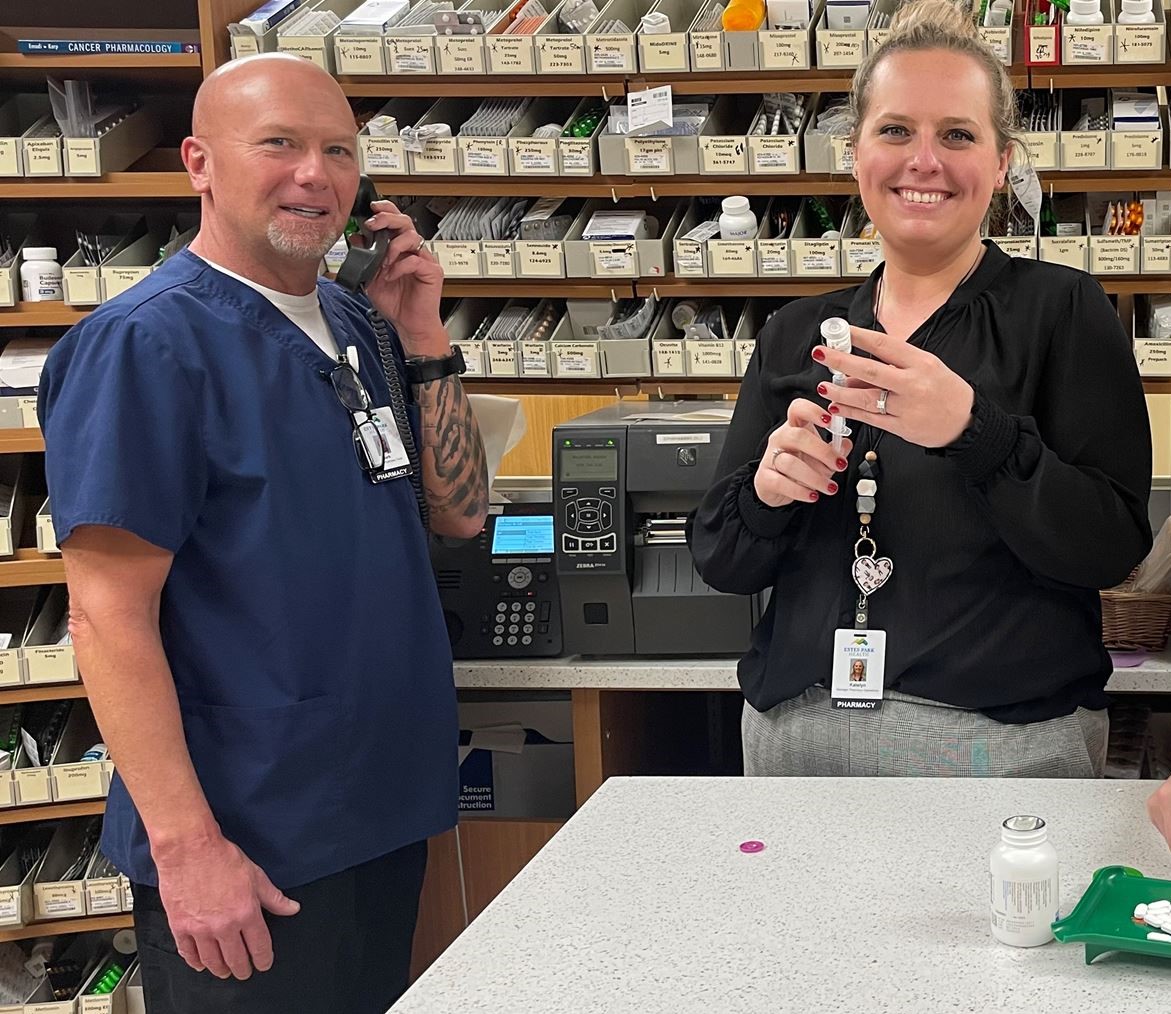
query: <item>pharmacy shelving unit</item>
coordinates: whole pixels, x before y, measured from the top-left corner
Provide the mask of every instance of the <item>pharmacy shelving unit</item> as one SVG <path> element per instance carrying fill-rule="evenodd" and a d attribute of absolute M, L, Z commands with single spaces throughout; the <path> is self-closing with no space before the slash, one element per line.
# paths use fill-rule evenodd
<path fill-rule="evenodd" d="M 751 95 L 767 91 L 842 92 L 849 88 L 852 71 L 811 69 L 803 71 L 585 75 L 340 77 L 341 89 L 352 99 L 415 97 L 554 96 L 611 99 L 651 86 L 670 83 L 676 95 Z M 460 848 L 451 834 L 435 840 L 416 945 L 416 971 L 425 966 L 557 830 L 558 822 L 479 819 L 461 821 Z M 375 177 L 384 192 L 408 196 L 556 196 L 620 200 L 624 198 L 664 199 L 727 194 L 790 196 L 855 194 L 857 185 L 846 175 L 801 173 L 781 176 L 575 177 Z M 15 53 L 15 38 L 31 29 L 6 26 L 0 10 L 0 82 L 38 82 L 46 72 L 75 73 L 191 92 L 201 79 L 229 59 L 228 25 L 253 10 L 257 0 L 171 0 L 191 5 L 190 28 L 201 44 L 200 54 L 111 57 L 29 57 Z M 618 299 L 649 294 L 784 298 L 817 294 L 855 283 L 858 279 L 802 278 L 775 280 L 678 279 L 669 274 L 660 278 L 452 281 L 444 289 L 449 297 Z M 196 204 L 176 148 L 157 148 L 126 170 L 92 178 L 0 179 L 0 201 L 7 209 L 52 208 L 54 202 L 165 201 Z M 486 392 L 549 395 L 735 396 L 737 379 L 661 379 L 649 377 L 617 380 L 469 380 L 468 388 Z M 1171 83 L 1171 65 L 1098 67 L 1029 67 L 1017 62 L 1009 69 L 1015 86 L 1047 89 L 1152 87 Z M 1044 186 L 1056 192 L 1171 190 L 1171 168 L 1147 171 L 1057 172 L 1042 174 Z M 0 561 L 0 589 L 64 582 L 61 560 L 22 548 L 12 560 Z M 62 304 L 20 304 L 0 311 L 0 328 L 69 327 L 84 318 L 86 311 Z M 0 929 L 0 940 L 130 925 L 130 916 L 122 915 Z M 100 813 L 105 805 L 99 801 L 0 810 L 0 823 Z M 1171 275 L 1102 277 L 1104 288 L 1124 301 L 1138 294 L 1171 293 Z M 84 686 L 76 685 L 0 689 L 0 703 L 84 696 Z M 44 447 L 37 429 L 0 430 L 0 454 L 39 453 Z M 136 25 L 140 5 L 129 0 L 107 2 L 110 30 Z M 1145 380 L 1147 393 L 1171 395 L 1171 377 Z"/>

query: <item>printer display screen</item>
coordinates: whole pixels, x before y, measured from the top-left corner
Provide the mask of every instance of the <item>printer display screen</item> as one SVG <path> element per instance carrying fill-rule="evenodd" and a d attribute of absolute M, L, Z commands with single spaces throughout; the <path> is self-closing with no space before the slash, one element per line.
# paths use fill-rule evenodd
<path fill-rule="evenodd" d="M 496 517 L 493 533 L 491 551 L 492 555 L 519 555 L 552 554 L 554 550 L 554 538 L 553 517 L 549 515 L 501 515 Z"/>
<path fill-rule="evenodd" d="M 598 448 L 594 449 L 562 449 L 560 461 L 560 478 L 563 482 L 582 481 L 606 481 L 613 482 L 617 480 L 617 470 L 618 456 L 616 448 Z"/>

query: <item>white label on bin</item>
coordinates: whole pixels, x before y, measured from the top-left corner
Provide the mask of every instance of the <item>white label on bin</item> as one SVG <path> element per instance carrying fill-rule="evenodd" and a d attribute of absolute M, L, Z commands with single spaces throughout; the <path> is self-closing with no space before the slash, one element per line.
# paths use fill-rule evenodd
<path fill-rule="evenodd" d="M 1164 49 L 1165 29 L 1164 25 L 1134 26 L 1116 25 L 1116 63 L 1162 63 L 1164 58 Z"/>
<path fill-rule="evenodd" d="M 592 157 L 593 141 L 589 139 L 563 139 L 559 142 L 561 166 L 561 172 L 565 174 L 578 174 L 593 175 L 593 161 Z"/>
<path fill-rule="evenodd" d="M 748 364 L 755 350 L 756 344 L 755 338 L 737 340 L 735 344 L 736 372 L 738 376 L 744 376 L 746 372 Z"/>
<path fill-rule="evenodd" d="M 630 277 L 636 276 L 636 246 L 634 241 L 620 243 L 606 242 L 590 242 L 590 250 L 595 275 L 616 275 Z"/>
<path fill-rule="evenodd" d="M 84 915 L 84 906 L 73 884 L 59 886 L 47 885 L 37 885 L 41 888 L 37 892 L 37 907 L 40 912 L 46 915 Z"/>
<path fill-rule="evenodd" d="M 534 275 L 549 277 L 564 277 L 563 253 L 563 244 L 555 242 L 524 241 L 516 244 L 521 276 Z"/>
<path fill-rule="evenodd" d="M 809 68 L 807 36 L 803 31 L 765 31 L 760 33 L 761 56 L 764 69 L 795 70 Z"/>
<path fill-rule="evenodd" d="M 1011 28 L 1007 26 L 992 28 L 980 28 L 980 35 L 985 44 L 990 47 L 1001 62 L 1007 65 L 1011 65 L 1011 51 L 1010 47 L 1011 35 Z"/>
<path fill-rule="evenodd" d="M 1161 132 L 1115 131 L 1110 134 L 1112 149 L 1112 168 L 1118 169 L 1133 168 L 1143 169 L 1148 168 L 1156 169 L 1160 167 L 1162 151 L 1162 136 Z"/>
<path fill-rule="evenodd" d="M 597 350 L 595 345 L 589 344 L 579 344 L 557 343 L 552 346 L 557 365 L 557 374 L 564 375 L 597 376 Z"/>
<path fill-rule="evenodd" d="M 462 142 L 465 170 L 469 174 L 477 172 L 498 175 L 507 175 L 506 146 L 504 141 L 497 139 L 467 139 Z"/>
<path fill-rule="evenodd" d="M 1026 26 L 1026 33 L 1028 40 L 1029 63 L 1050 64 L 1056 62 L 1058 56 L 1057 29 L 1052 27 L 1038 27 Z"/>
<path fill-rule="evenodd" d="M 687 37 L 683 32 L 659 36 L 640 36 L 640 61 L 642 69 L 648 71 L 684 71 L 688 70 L 687 45 Z"/>
<path fill-rule="evenodd" d="M 69 175 L 100 175 L 97 152 L 97 144 L 95 140 L 83 138 L 69 138 L 65 140 L 66 158 L 66 163 Z"/>
<path fill-rule="evenodd" d="M 1041 240 L 1041 259 L 1047 262 L 1065 264 L 1085 271 L 1085 254 L 1088 244 L 1088 238 L 1084 236 L 1074 236 L 1072 237 L 1046 237 Z"/>
<path fill-rule="evenodd" d="M 521 372 L 523 376 L 549 376 L 548 353 L 547 346 L 542 342 L 520 342 Z"/>
<path fill-rule="evenodd" d="M 446 36 L 438 39 L 439 68 L 441 74 L 484 74 L 484 50 L 482 38 L 462 36 Z"/>
<path fill-rule="evenodd" d="M 18 400 L 18 406 L 20 410 L 23 425 L 25 428 L 40 429 L 39 419 L 37 413 L 37 399 L 34 397 L 23 397 Z"/>
<path fill-rule="evenodd" d="M 454 277 L 479 277 L 481 273 L 480 267 L 479 244 L 474 242 L 445 241 L 434 244 L 434 252 L 446 275 Z"/>
<path fill-rule="evenodd" d="M 366 171 L 371 174 L 386 173 L 402 173 L 404 169 L 404 154 L 401 140 L 397 138 L 370 138 L 364 141 L 365 154 L 364 158 Z"/>
<path fill-rule="evenodd" d="M 491 73 L 505 73 L 532 74 L 534 70 L 532 36 L 488 36 L 487 43 L 489 50 L 489 68 Z"/>
<path fill-rule="evenodd" d="M 1094 33 L 1084 30 L 1070 29 L 1066 39 L 1065 62 L 1070 64 L 1085 63 L 1101 63 L 1107 60 L 1107 48 L 1103 41 Z"/>
<path fill-rule="evenodd" d="M 514 168 L 518 173 L 529 174 L 556 174 L 556 165 L 557 143 L 555 139 L 544 139 L 522 140 L 518 139 L 512 142 Z"/>
<path fill-rule="evenodd" d="M 15 138 L 0 138 L 0 176 L 22 176 L 19 155 L 19 141 Z"/>
<path fill-rule="evenodd" d="M 1051 132 L 1045 133 L 1029 133 L 1024 136 L 1024 142 L 1033 165 L 1037 170 L 1055 169 L 1058 165 L 1058 134 Z"/>
<path fill-rule="evenodd" d="M 1141 373 L 1145 376 L 1163 376 L 1171 373 L 1171 342 L 1136 339 L 1134 344 L 1136 360 Z"/>
<path fill-rule="evenodd" d="M 723 53 L 723 37 L 721 32 L 691 34 L 692 46 L 692 69 L 699 71 L 722 70 L 724 66 Z"/>
<path fill-rule="evenodd" d="M 628 138 L 625 141 L 628 169 L 631 174 L 669 174 L 673 173 L 672 145 L 671 138 Z"/>
<path fill-rule="evenodd" d="M 1141 238 L 1142 256 L 1142 272 L 1147 273 L 1171 273 L 1171 237 L 1151 237 L 1145 236 Z"/>
<path fill-rule="evenodd" d="M 685 376 L 684 342 L 677 340 L 653 340 L 652 345 L 652 361 L 654 374 L 660 376 Z"/>
<path fill-rule="evenodd" d="M 1095 236 L 1090 243 L 1090 272 L 1095 273 L 1132 274 L 1139 271 L 1139 236 Z"/>
<path fill-rule="evenodd" d="M 1092 131 L 1090 132 L 1070 132 L 1063 134 L 1063 168 L 1068 169 L 1095 168 L 1105 168 L 1107 160 L 1106 132 Z"/>
<path fill-rule="evenodd" d="M 56 766 L 54 770 L 60 799 L 96 798 L 106 794 L 101 763 L 88 762 L 82 763 Z"/>
<path fill-rule="evenodd" d="M 20 915 L 20 896 L 18 887 L 0 891 L 0 923 L 8 924 L 18 922 Z"/>
<path fill-rule="evenodd" d="M 86 887 L 87 912 L 91 915 L 117 913 L 122 910 L 122 894 L 118 880 L 115 879 L 91 882 Z"/>
<path fill-rule="evenodd" d="M 584 36 L 536 36 L 535 41 L 537 55 L 538 73 L 584 73 Z"/>
<path fill-rule="evenodd" d="M 482 245 L 483 254 L 484 272 L 487 277 L 503 277 L 510 278 L 515 277 L 515 249 L 511 241 L 484 241 Z"/>
<path fill-rule="evenodd" d="M 734 376 L 734 346 L 730 340 L 693 340 L 686 341 L 689 375 Z"/>
<path fill-rule="evenodd" d="M 678 241 L 675 246 L 675 271 L 676 275 L 704 276 L 704 247 L 700 244 L 687 241 Z"/>
<path fill-rule="evenodd" d="M 865 47 L 865 31 L 818 30 L 817 37 L 819 54 L 818 67 L 858 67 L 864 57 Z"/>
<path fill-rule="evenodd" d="M 16 685 L 21 682 L 21 677 L 18 657 L 19 653 L 13 649 L 0 652 L 0 685 L 9 686 Z"/>
<path fill-rule="evenodd" d="M 846 264 L 847 273 L 854 275 L 869 275 L 883 258 L 882 250 L 880 241 L 875 240 L 850 242 L 843 244 L 843 254 Z"/>
<path fill-rule="evenodd" d="M 834 172 L 849 172 L 853 170 L 855 155 L 853 143 L 848 137 L 834 136 L 831 140 L 831 150 L 832 154 L 831 167 Z"/>
<path fill-rule="evenodd" d="M 313 63 L 323 69 L 327 69 L 323 39 L 318 37 L 299 39 L 286 37 L 278 41 L 278 50 L 296 55 Z"/>
<path fill-rule="evenodd" d="M 821 241 L 812 241 L 808 240 L 801 243 L 799 257 L 800 269 L 797 274 L 836 275 L 838 271 L 838 264 L 839 244 L 833 240 Z"/>
<path fill-rule="evenodd" d="M 793 136 L 754 136 L 749 139 L 749 148 L 751 156 L 751 173 L 767 173 L 774 172 L 793 173 L 798 171 L 797 138 Z"/>
<path fill-rule="evenodd" d="M 616 35 L 618 36 L 592 37 L 590 55 L 591 62 L 594 70 L 619 71 L 634 71 L 634 35 Z"/>
<path fill-rule="evenodd" d="M 339 74 L 364 74 L 379 75 L 386 72 L 382 56 L 383 49 L 381 36 L 359 38 L 335 35 L 334 38 Z"/>
<path fill-rule="evenodd" d="M 62 160 L 60 139 L 56 138 L 33 139 L 24 141 L 25 167 L 25 174 L 30 176 L 39 175 L 51 175 L 58 176 L 62 175 Z"/>
<path fill-rule="evenodd" d="M 743 136 L 700 136 L 699 141 L 701 168 L 704 173 L 728 173 L 743 174 L 747 172 L 747 138 Z"/>
<path fill-rule="evenodd" d="M 729 275 L 744 276 L 756 275 L 755 241 L 734 241 L 714 240 L 709 243 L 709 256 L 711 264 L 711 275 L 716 276 L 725 276 Z"/>
<path fill-rule="evenodd" d="M 466 370 L 464 376 L 471 377 L 484 377 L 484 371 L 482 355 L 482 346 L 480 342 L 474 342 L 470 340 L 458 340 L 453 342 L 453 346 L 461 347 L 465 360 Z"/>
<path fill-rule="evenodd" d="M 456 143 L 454 139 L 437 139 L 427 141 L 423 152 L 412 154 L 414 172 L 421 174 L 454 174 L 458 173 L 456 154 Z"/>
<path fill-rule="evenodd" d="M 778 276 L 789 276 L 789 245 L 787 240 L 758 240 L 757 244 L 760 269 L 761 275 Z"/>
<path fill-rule="evenodd" d="M 1036 259 L 1036 243 L 1032 237 L 997 237 L 992 240 L 1003 252 L 1013 257 L 1020 257 L 1028 259 Z"/>
<path fill-rule="evenodd" d="M 515 343 L 511 341 L 485 341 L 485 350 L 487 355 L 489 376 L 516 376 L 518 366 Z"/>
<path fill-rule="evenodd" d="M 230 40 L 233 58 L 242 58 L 247 56 L 256 55 L 260 52 L 259 47 L 259 39 L 252 32 L 238 36 L 232 36 Z"/>
<path fill-rule="evenodd" d="M 405 37 L 387 37 L 386 41 L 390 72 L 408 74 L 426 74 L 433 73 L 433 40 L 428 37 L 419 38 Z"/>

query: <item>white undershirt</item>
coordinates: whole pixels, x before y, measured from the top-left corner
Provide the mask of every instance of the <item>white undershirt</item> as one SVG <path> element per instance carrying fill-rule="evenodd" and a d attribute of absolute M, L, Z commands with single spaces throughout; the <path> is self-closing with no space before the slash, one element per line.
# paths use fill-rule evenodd
<path fill-rule="evenodd" d="M 337 346 L 321 308 L 316 286 L 311 293 L 302 296 L 285 293 L 263 286 L 248 278 L 240 275 L 206 258 L 201 257 L 208 265 L 255 290 L 267 299 L 314 342 L 329 359 L 336 361 L 338 356 Z"/>

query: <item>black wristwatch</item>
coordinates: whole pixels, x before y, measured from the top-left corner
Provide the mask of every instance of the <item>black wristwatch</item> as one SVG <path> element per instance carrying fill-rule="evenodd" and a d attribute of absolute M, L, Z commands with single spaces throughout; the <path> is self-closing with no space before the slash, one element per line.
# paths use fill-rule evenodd
<path fill-rule="evenodd" d="M 427 383 L 454 374 L 462 374 L 467 370 L 461 347 L 453 344 L 451 354 L 445 357 L 410 359 L 406 361 L 406 378 L 411 385 Z"/>

